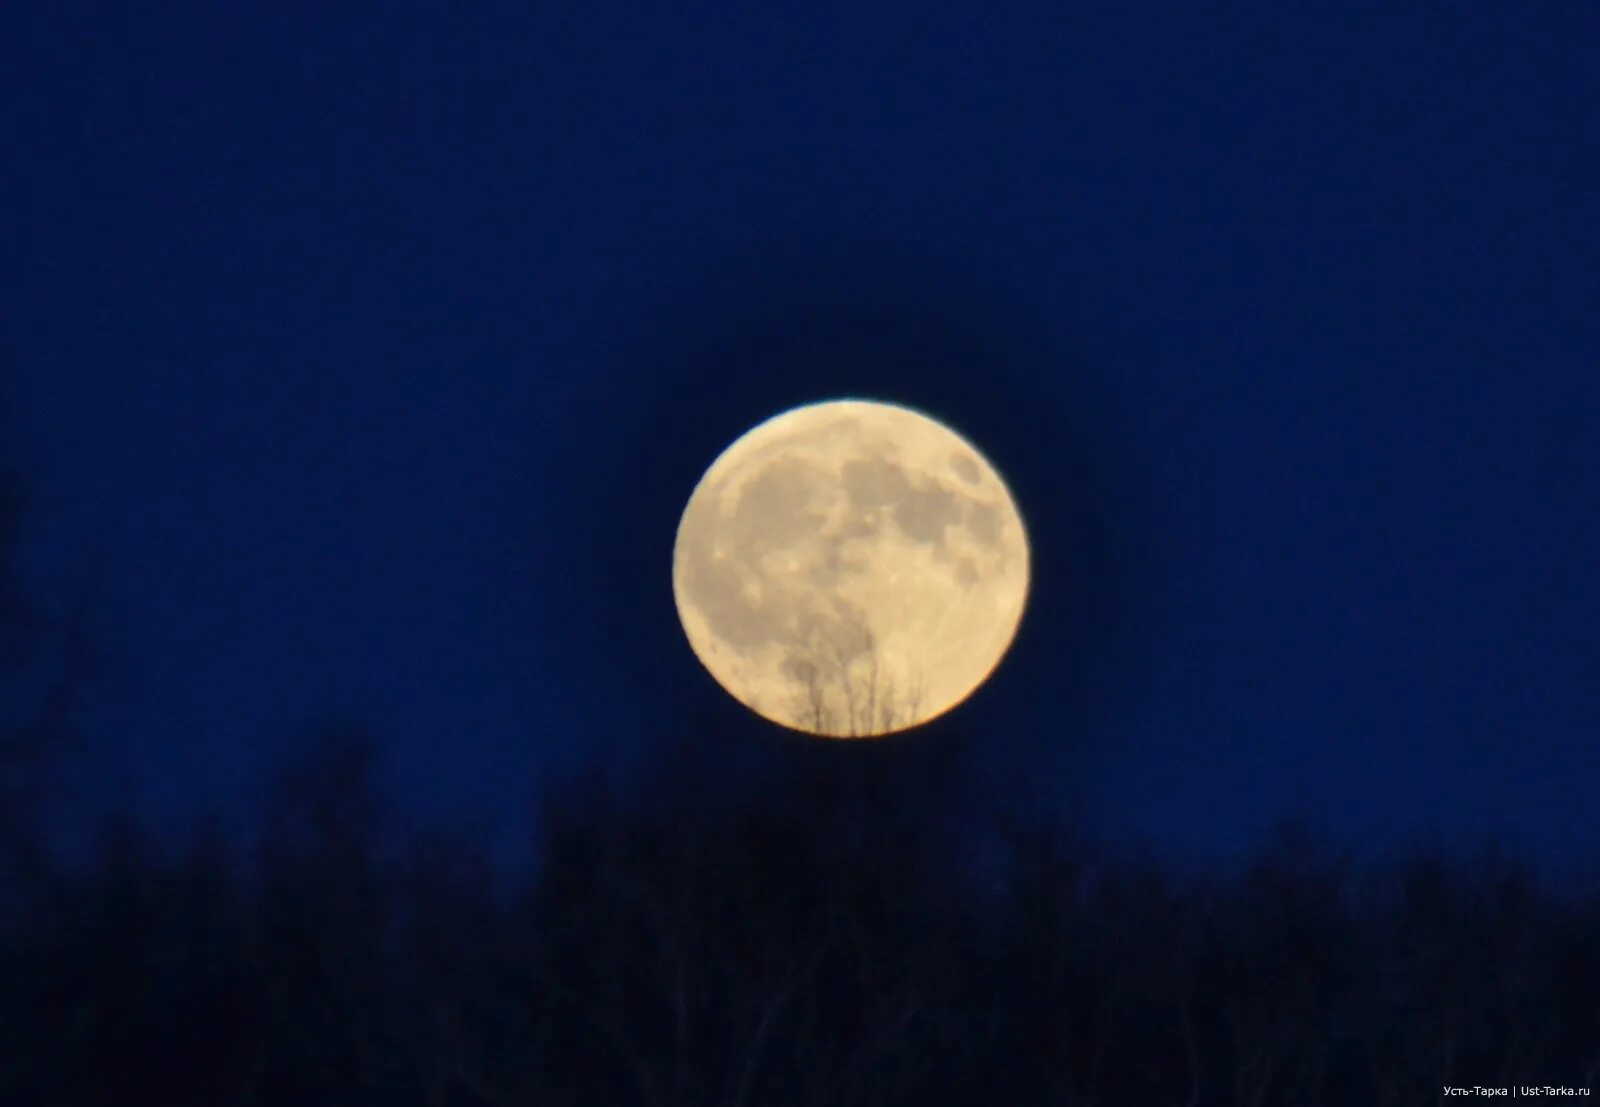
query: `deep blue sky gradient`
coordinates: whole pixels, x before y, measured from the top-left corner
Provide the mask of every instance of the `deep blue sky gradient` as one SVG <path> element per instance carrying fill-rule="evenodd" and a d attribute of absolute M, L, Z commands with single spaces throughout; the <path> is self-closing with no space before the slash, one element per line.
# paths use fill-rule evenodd
<path fill-rule="evenodd" d="M 1585 3 L 1243 4 L 1222 13 L 1175 1 L 1121 4 L 700 6 L 485 4 L 455 13 L 394 6 L 10 5 L 4 19 L 4 378 L 10 439 L 37 501 L 26 562 L 44 595 L 92 592 L 110 668 L 88 704 L 84 803 L 125 797 L 175 826 L 202 808 L 255 811 L 272 768 L 328 718 L 365 719 L 382 738 L 393 792 L 421 818 L 467 814 L 516 825 L 533 789 L 590 760 L 612 765 L 677 727 L 745 724 L 689 656 L 672 612 L 668 564 L 676 516 L 702 468 L 743 428 L 792 403 L 852 392 L 923 406 L 975 440 L 1011 480 L 1035 539 L 1036 600 L 1011 660 L 952 722 L 982 735 L 997 796 L 1178 852 L 1225 857 L 1292 812 L 1366 846 L 1502 834 L 1544 860 L 1593 856 L 1600 843 L 1600 433 L 1600 8 Z"/>

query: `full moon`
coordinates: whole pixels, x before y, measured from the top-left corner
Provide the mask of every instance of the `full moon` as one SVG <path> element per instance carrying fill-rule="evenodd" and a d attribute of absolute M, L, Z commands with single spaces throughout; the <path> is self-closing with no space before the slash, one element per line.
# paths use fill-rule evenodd
<path fill-rule="evenodd" d="M 955 432 L 918 411 L 880 402 L 841 400 L 804 405 L 770 418 L 734 441 L 705 472 L 682 513 L 674 548 L 673 583 L 677 609 L 692 651 L 728 693 L 768 720 L 803 732 L 837 738 L 879 736 L 917 726 L 963 702 L 993 671 L 1015 636 L 1028 592 L 1031 561 L 1024 527 L 1010 493 L 989 461 Z"/>

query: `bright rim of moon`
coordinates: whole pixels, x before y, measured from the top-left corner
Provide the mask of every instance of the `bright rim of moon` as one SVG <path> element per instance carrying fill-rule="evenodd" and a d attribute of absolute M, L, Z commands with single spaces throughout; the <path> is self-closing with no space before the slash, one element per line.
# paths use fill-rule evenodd
<path fill-rule="evenodd" d="M 696 487 L 678 524 L 672 579 L 677 608 L 691 647 L 716 680 L 734 697 L 775 724 L 830 737 L 877 736 L 913 727 L 942 714 L 968 697 L 991 673 L 1014 638 L 1028 593 L 1030 568 L 1026 534 L 1011 495 L 990 463 L 960 436 L 922 413 L 885 403 L 841 399 L 798 407 L 767 420 L 740 437 L 717 458 Z"/>

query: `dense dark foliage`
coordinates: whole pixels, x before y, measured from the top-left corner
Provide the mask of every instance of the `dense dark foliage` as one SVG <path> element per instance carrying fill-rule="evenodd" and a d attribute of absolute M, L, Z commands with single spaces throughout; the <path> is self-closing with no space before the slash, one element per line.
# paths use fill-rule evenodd
<path fill-rule="evenodd" d="M 471 835 L 439 835 L 388 849 L 369 741 L 341 731 L 286 776 L 273 820 L 253 857 L 234 857 L 219 831 L 203 827 L 176 856 L 154 849 L 130 819 L 108 823 L 96 865 L 66 881 L 60 898 L 12 923 L 0 948 L 0 1103 L 73 1104 L 695 1105 L 1062 1104 L 1410 1104 L 1433 1101 L 1443 1084 L 1592 1083 L 1600 1070 L 1600 904 L 1546 894 L 1510 864 L 1468 867 L 1421 859 L 1375 877 L 1288 836 L 1237 880 L 1180 880 L 1146 862 L 1108 860 L 1041 830 L 996 824 L 982 866 L 951 845 L 976 828 L 948 828 L 887 784 L 893 758 L 786 766 L 781 780 L 709 799 L 680 771 L 624 801 L 593 785 L 548 803 L 539 862 L 508 889 Z"/>

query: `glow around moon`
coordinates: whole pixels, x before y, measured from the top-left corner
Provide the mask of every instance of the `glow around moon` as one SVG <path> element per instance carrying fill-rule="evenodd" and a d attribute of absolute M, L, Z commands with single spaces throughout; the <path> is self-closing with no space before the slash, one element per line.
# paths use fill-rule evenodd
<path fill-rule="evenodd" d="M 1013 640 L 1029 589 L 1029 554 L 1025 531 L 1010 493 L 986 458 L 953 431 L 916 411 L 884 403 L 844 400 L 808 405 L 780 414 L 745 433 L 718 457 L 695 488 L 678 526 L 672 579 L 678 611 L 691 647 L 716 680 L 734 697 L 774 723 L 835 738 L 880 735 L 918 725 L 956 706 L 987 678 Z"/>

